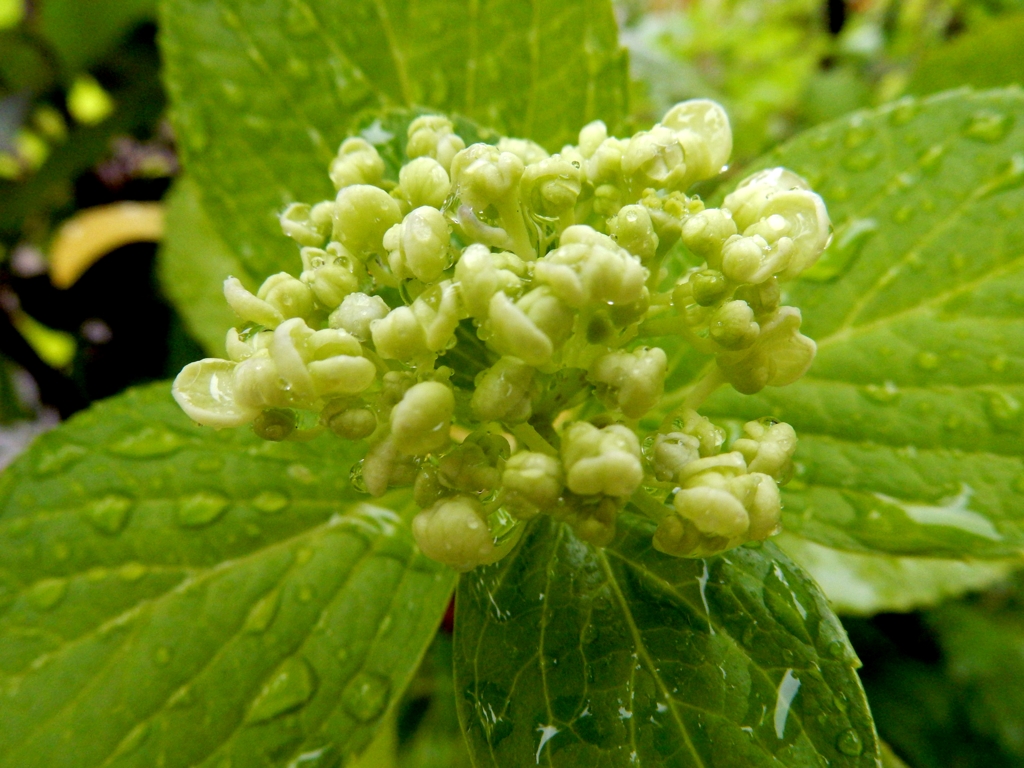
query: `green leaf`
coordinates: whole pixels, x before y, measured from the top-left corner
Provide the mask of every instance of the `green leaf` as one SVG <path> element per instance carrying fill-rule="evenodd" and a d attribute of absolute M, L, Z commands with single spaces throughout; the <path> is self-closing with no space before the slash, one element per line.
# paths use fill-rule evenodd
<path fill-rule="evenodd" d="M 836 228 L 834 241 L 818 264 L 786 288 L 787 302 L 803 309 L 804 331 L 818 342 L 818 355 L 808 375 L 796 384 L 749 397 L 722 390 L 704 410 L 714 417 L 742 420 L 770 415 L 791 422 L 800 437 L 796 477 L 784 492 L 784 527 L 827 546 L 850 551 L 936 557 L 1006 558 L 1024 549 L 1024 231 L 1024 95 L 1018 89 L 983 93 L 960 91 L 921 100 L 906 100 L 806 132 L 759 162 L 758 167 L 784 165 L 807 177 L 826 202 Z"/>
<path fill-rule="evenodd" d="M 838 613 L 849 615 L 870 615 L 882 612 L 905 612 L 935 605 L 947 599 L 987 588 L 1005 578 L 1023 563 L 1019 561 L 965 561 L 846 552 L 823 546 L 795 534 L 783 533 L 774 542 L 791 558 L 812 576 Z"/>
<path fill-rule="evenodd" d="M 467 115 L 484 125 L 560 148 L 589 120 L 602 117 L 614 128 L 625 114 L 626 58 L 619 46 L 611 3 L 606 0 L 498 0 L 488 3 L 442 0 L 403 4 L 392 0 L 268 0 L 259 4 L 237 0 L 163 0 L 161 32 L 166 74 L 186 167 L 198 183 L 215 227 L 253 273 L 263 277 L 293 263 L 293 247 L 281 236 L 275 213 L 294 200 L 314 202 L 334 195 L 326 169 L 357 112 L 387 107 L 419 105 Z"/>
<path fill-rule="evenodd" d="M 606 550 L 596 550 L 576 539 L 567 527 L 544 518 L 531 525 L 517 551 L 497 564 L 462 576 L 457 594 L 455 649 L 456 693 L 463 724 L 477 767 L 542 764 L 553 766 L 810 766 L 877 766 L 878 746 L 867 704 L 854 669 L 859 665 L 843 629 L 814 584 L 773 545 L 738 549 L 708 561 L 666 557 L 651 549 L 652 524 L 627 514 L 620 517 L 620 537 Z"/>
<path fill-rule="evenodd" d="M 163 291 L 183 319 L 189 332 L 211 356 L 223 356 L 226 330 L 238 323 L 238 319 L 225 301 L 222 286 L 228 276 L 239 277 L 251 290 L 259 286 L 256 278 L 248 272 L 238 257 L 222 240 L 203 208 L 195 183 L 186 175 L 178 180 L 167 199 L 167 234 L 158 254 L 158 273 Z"/>
<path fill-rule="evenodd" d="M 907 86 L 907 93 L 926 94 L 965 85 L 977 88 L 990 88 L 1024 83 L 1024 57 L 1020 57 L 1020 42 L 1024 37 L 1024 14 L 1019 13 L 993 18 L 949 43 L 926 53 Z"/>
<path fill-rule="evenodd" d="M 103 766 L 276 766 L 321 751 L 324 766 L 364 746 L 410 678 L 439 621 L 455 581 L 449 572 L 418 554 L 404 520 L 384 507 L 363 503 L 347 479 L 356 449 L 326 438 L 304 443 L 267 443 L 242 430 L 216 432 L 191 426 L 171 399 L 165 383 L 108 400 L 43 437 L 2 476 L 0 534 L 0 766 L 63 768 Z M 405 512 L 411 508 L 404 495 L 379 502 Z"/>

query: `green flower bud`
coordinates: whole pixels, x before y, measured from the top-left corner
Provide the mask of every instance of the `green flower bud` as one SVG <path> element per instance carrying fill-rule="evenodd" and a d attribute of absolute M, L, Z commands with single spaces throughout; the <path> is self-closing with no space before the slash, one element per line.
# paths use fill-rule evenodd
<path fill-rule="evenodd" d="M 450 229 L 443 215 L 435 208 L 424 206 L 414 210 L 405 217 L 401 225 L 397 225 L 386 232 L 384 244 L 390 250 L 389 265 L 393 273 L 400 279 L 415 278 L 425 283 L 435 282 L 450 264 Z"/>
<path fill-rule="evenodd" d="M 710 336 L 719 345 L 729 350 L 745 349 L 755 342 L 760 332 L 760 327 L 754 320 L 754 312 L 746 302 L 735 300 L 726 303 L 716 311 L 712 317 L 710 327 Z"/>
<path fill-rule="evenodd" d="M 610 238 L 584 225 L 575 225 L 563 231 L 559 246 L 536 263 L 535 278 L 538 282 L 548 285 L 556 296 L 572 307 L 605 304 L 627 304 L 637 301 L 643 294 L 648 273 L 637 258 L 619 246 Z"/>
<path fill-rule="evenodd" d="M 716 426 L 705 417 L 692 410 L 685 410 L 676 421 L 674 426 L 675 430 L 697 438 L 699 445 L 699 453 L 701 457 L 708 457 L 717 455 L 725 441 L 725 431 Z"/>
<path fill-rule="evenodd" d="M 554 457 L 537 452 L 521 451 L 512 455 L 506 463 L 502 477 L 502 485 L 509 498 L 507 505 L 519 519 L 527 519 L 544 510 L 550 510 L 557 504 L 565 486 L 561 463 Z"/>
<path fill-rule="evenodd" d="M 776 481 L 769 475 L 761 473 L 752 473 L 736 479 L 732 483 L 734 495 L 742 501 L 750 519 L 750 524 L 745 539 L 762 541 L 781 531 L 781 498 Z"/>
<path fill-rule="evenodd" d="M 311 205 L 298 203 L 292 203 L 280 214 L 279 218 L 284 234 L 291 238 L 303 246 L 322 247 L 330 231 L 330 222 L 314 221 Z"/>
<path fill-rule="evenodd" d="M 268 350 L 264 350 L 251 356 L 236 367 L 233 382 L 233 396 L 240 407 L 248 409 L 287 408 L 296 405 L 295 401 L 290 392 Z"/>
<path fill-rule="evenodd" d="M 653 549 L 671 556 L 680 557 L 697 557 L 704 537 L 693 523 L 675 514 L 668 514 L 660 521 L 652 540 Z"/>
<path fill-rule="evenodd" d="M 428 462 L 424 462 L 421 466 L 414 483 L 413 490 L 413 502 L 422 509 L 429 508 L 445 495 L 445 489 L 440 485 L 437 474 L 437 468 Z"/>
<path fill-rule="evenodd" d="M 731 194 L 727 196 L 721 207 L 732 214 L 740 231 L 760 220 L 766 203 L 775 193 L 797 190 L 810 191 L 810 186 L 802 177 L 784 168 L 774 168 L 760 171 L 742 180 Z"/>
<path fill-rule="evenodd" d="M 736 497 L 727 491 L 709 487 L 700 487 L 681 489 L 674 496 L 673 505 L 680 517 L 691 522 L 703 535 L 730 539 L 738 538 L 746 534 L 750 526 L 750 517 L 743 505 Z"/>
<path fill-rule="evenodd" d="M 710 486 L 724 487 L 727 480 L 747 473 L 747 467 L 743 455 L 736 451 L 699 458 L 688 464 L 679 471 L 678 480 L 686 487 Z"/>
<path fill-rule="evenodd" d="M 261 412 L 253 422 L 253 430 L 256 435 L 265 440 L 272 441 L 284 441 L 296 428 L 296 417 L 293 411 L 285 409 L 269 409 Z"/>
<path fill-rule="evenodd" d="M 640 418 L 657 405 L 663 393 L 667 369 L 667 357 L 662 349 L 644 347 L 630 352 L 620 351 L 610 352 L 597 359 L 591 368 L 589 378 L 598 385 L 598 396 L 611 403 L 630 418 Z"/>
<path fill-rule="evenodd" d="M 367 491 L 373 496 L 378 497 L 383 495 L 390 486 L 400 486 L 412 484 L 415 480 L 419 471 L 419 459 L 401 454 L 393 437 L 389 437 L 371 446 L 361 465 L 361 476 Z"/>
<path fill-rule="evenodd" d="M 572 224 L 572 214 L 582 189 L 582 173 L 579 167 L 558 154 L 550 158 L 544 159 L 527 166 L 520 183 L 522 197 L 529 209 L 537 216 L 548 219 L 556 219 L 567 217 L 566 225 Z"/>
<path fill-rule="evenodd" d="M 667 113 L 661 124 L 674 132 L 683 149 L 688 171 L 694 181 L 713 178 L 725 168 L 732 150 L 732 136 L 727 115 L 719 105 L 707 100 L 694 100 L 678 104 Z"/>
<path fill-rule="evenodd" d="M 257 298 L 264 301 L 279 312 L 283 318 L 307 318 L 312 314 L 314 307 L 313 302 L 314 298 L 310 289 L 306 284 L 287 273 L 281 272 L 267 278 L 261 286 L 257 294 Z"/>
<path fill-rule="evenodd" d="M 725 242 L 737 233 L 736 224 L 726 211 L 719 209 L 707 209 L 685 219 L 682 225 L 681 236 L 687 248 L 698 256 L 705 259 L 713 266 L 720 264 L 719 254 Z"/>
<path fill-rule="evenodd" d="M 468 440 L 455 448 L 439 460 L 437 470 L 438 478 L 441 485 L 447 488 L 470 493 L 481 493 L 492 490 L 500 484 L 502 473 L 490 460 L 481 446 L 474 442 Z"/>
<path fill-rule="evenodd" d="M 376 254 L 384 254 L 383 238 L 388 229 L 402 221 L 402 213 L 398 202 L 382 189 L 366 185 L 355 185 L 341 189 L 335 203 L 333 237 L 357 257 L 364 259 Z"/>
<path fill-rule="evenodd" d="M 440 500 L 432 507 L 418 514 L 413 520 L 412 531 L 420 550 L 428 557 L 461 572 L 466 572 L 488 561 L 494 553 L 493 537 L 485 520 L 482 505 L 476 500 L 467 496 L 458 496 L 453 498 Z"/>
<path fill-rule="evenodd" d="M 316 398 L 316 392 L 313 381 L 307 366 L 308 354 L 307 343 L 315 332 L 307 326 L 301 318 L 292 318 L 279 325 L 275 330 L 269 346 L 270 355 L 284 384 L 284 388 L 296 403 L 308 404 Z"/>
<path fill-rule="evenodd" d="M 609 184 L 604 184 L 597 187 L 594 192 L 593 205 L 594 213 L 600 216 L 610 217 L 616 215 L 623 205 L 623 194 L 619 187 Z"/>
<path fill-rule="evenodd" d="M 208 358 L 187 365 L 176 377 L 172 389 L 172 395 L 183 411 L 196 423 L 217 428 L 241 426 L 250 422 L 258 415 L 259 409 L 237 402 L 235 395 L 235 385 L 234 376 L 237 364 L 231 361 Z"/>
<path fill-rule="evenodd" d="M 519 157 L 526 166 L 541 162 L 549 157 L 549 153 L 540 145 L 530 140 L 513 138 L 501 137 L 496 145 L 499 151 L 511 153 Z"/>
<path fill-rule="evenodd" d="M 343 398 L 328 403 L 321 412 L 320 419 L 321 423 L 337 435 L 347 440 L 359 440 L 370 436 L 376 430 L 377 422 L 375 414 L 368 408 L 353 404 L 351 400 Z"/>
<path fill-rule="evenodd" d="M 384 162 L 375 148 L 362 138 L 349 138 L 342 143 L 337 156 L 330 164 L 329 174 L 336 190 L 355 185 L 380 185 L 385 169 Z"/>
<path fill-rule="evenodd" d="M 566 474 L 566 484 L 573 493 L 584 495 L 600 494 L 622 497 L 629 496 L 638 489 L 643 479 L 640 448 L 636 434 L 625 426 L 614 424 L 600 429 L 586 422 L 574 422 L 566 427 L 562 435 L 561 455 Z"/>
<path fill-rule="evenodd" d="M 345 297 L 340 306 L 329 316 L 329 324 L 331 328 L 343 329 L 360 341 L 368 341 L 371 337 L 370 324 L 386 317 L 391 310 L 384 300 L 378 296 L 370 296 L 364 293 L 351 293 Z"/>
<path fill-rule="evenodd" d="M 430 354 L 424 330 L 413 311 L 409 307 L 403 306 L 393 310 L 383 319 L 375 320 L 370 323 L 370 331 L 373 343 L 378 354 L 385 359 L 391 359 L 409 362 Z"/>
<path fill-rule="evenodd" d="M 608 138 L 601 142 L 589 157 L 586 169 L 588 179 L 595 188 L 607 185 L 618 188 L 622 181 L 622 169 L 623 157 L 627 150 L 630 141 L 614 138 Z"/>
<path fill-rule="evenodd" d="M 629 205 L 621 208 L 615 216 L 608 220 L 608 231 L 613 240 L 621 247 L 645 263 L 654 258 L 658 250 L 659 240 L 654 228 L 650 214 L 643 205 Z"/>
<path fill-rule="evenodd" d="M 657 479 L 663 482 L 678 481 L 680 473 L 686 466 L 700 457 L 700 441 L 694 436 L 681 432 L 672 432 L 656 435 L 651 451 L 651 463 Z"/>
<path fill-rule="evenodd" d="M 412 208 L 418 208 L 422 206 L 430 206 L 438 209 L 443 206 L 451 190 L 451 184 L 448 173 L 440 163 L 431 157 L 418 157 L 401 168 L 399 172 L 399 188 Z"/>
<path fill-rule="evenodd" d="M 452 341 L 460 320 L 459 292 L 451 281 L 444 281 L 429 288 L 419 295 L 410 307 L 413 314 L 424 331 L 424 341 L 426 348 L 432 352 L 439 352 L 448 348 Z"/>
<path fill-rule="evenodd" d="M 251 322 L 272 329 L 284 321 L 285 317 L 278 309 L 248 291 L 237 278 L 229 277 L 225 280 L 223 289 L 226 301 L 240 318 L 246 322 Z"/>
<path fill-rule="evenodd" d="M 710 306 L 715 304 L 723 298 L 729 288 L 724 275 L 716 270 L 706 269 L 692 274 L 688 277 L 694 301 L 701 306 Z"/>
<path fill-rule="evenodd" d="M 521 259 L 510 253 L 492 253 L 486 246 L 475 244 L 465 249 L 455 268 L 455 277 L 465 310 L 470 316 L 480 320 L 486 319 L 489 313 L 491 301 L 497 291 L 510 294 L 518 291 L 522 284 L 522 277 L 526 272 L 525 266 Z"/>
<path fill-rule="evenodd" d="M 746 285 L 738 287 L 735 293 L 735 298 L 747 302 L 754 311 L 755 316 L 764 316 L 772 313 L 780 306 L 781 293 L 777 279 L 773 277 L 757 285 Z"/>
<path fill-rule="evenodd" d="M 320 305 L 329 309 L 336 309 L 345 297 L 359 288 L 359 281 L 348 262 L 330 252 L 315 248 L 303 248 L 301 254 L 304 264 L 311 265 L 301 274 L 301 280 L 309 286 Z"/>
<path fill-rule="evenodd" d="M 509 424 L 525 421 L 532 415 L 532 405 L 530 397 L 535 370 L 516 357 L 502 357 L 497 363 L 477 376 L 475 388 L 470 403 L 474 415 L 482 421 L 500 421 Z"/>
<path fill-rule="evenodd" d="M 465 144 L 461 137 L 455 134 L 453 123 L 445 117 L 429 115 L 417 118 L 410 124 L 407 131 L 408 140 L 406 152 L 409 158 L 432 157 L 448 172 L 456 154 L 465 148 Z"/>
<path fill-rule="evenodd" d="M 240 362 L 250 357 L 263 349 L 268 349 L 273 334 L 269 331 L 251 332 L 242 336 L 233 328 L 228 331 L 226 338 L 226 348 L 229 360 Z"/>
<path fill-rule="evenodd" d="M 453 394 L 450 388 L 438 382 L 423 382 L 410 388 L 399 403 L 392 410 L 390 420 L 392 436 L 401 452 L 412 455 L 423 455 L 444 447 L 449 442 L 449 431 L 455 403 Z"/>
<path fill-rule="evenodd" d="M 529 292 L 515 304 L 502 292 L 495 293 L 491 300 L 487 328 L 491 335 L 487 342 L 501 354 L 517 357 L 532 366 L 542 366 L 550 361 L 556 349 L 560 348 L 571 332 L 574 318 L 572 311 L 548 289 L 541 287 Z"/>
<path fill-rule="evenodd" d="M 608 139 L 607 127 L 603 121 L 597 120 L 586 125 L 579 133 L 579 139 L 578 148 L 583 157 L 587 159 L 591 158 L 604 141 Z"/>
<path fill-rule="evenodd" d="M 733 445 L 733 450 L 741 453 L 746 460 L 750 472 L 767 474 L 781 483 L 788 480 L 792 472 L 792 458 L 796 450 L 797 440 L 796 433 L 790 425 L 770 419 L 747 422 L 743 427 L 745 436 L 735 441 Z"/>
<path fill-rule="evenodd" d="M 785 386 L 797 380 L 809 369 L 816 352 L 815 342 L 799 332 L 801 317 L 799 310 L 791 307 L 781 307 L 771 317 L 760 324 L 761 330 L 756 342 L 748 349 L 718 354 L 716 359 L 719 368 L 736 390 L 744 394 L 752 394 L 767 386 Z"/>
<path fill-rule="evenodd" d="M 578 504 L 575 517 L 571 522 L 577 537 L 597 547 L 603 547 L 609 545 L 614 539 L 616 528 L 616 518 L 622 507 L 620 500 L 605 496 L 597 499 L 595 503 Z"/>
<path fill-rule="evenodd" d="M 656 126 L 649 131 L 639 132 L 630 139 L 622 158 L 622 174 L 636 198 L 647 188 L 683 191 L 700 178 L 699 171 L 688 164 L 683 147 L 676 132 L 662 126 Z"/>

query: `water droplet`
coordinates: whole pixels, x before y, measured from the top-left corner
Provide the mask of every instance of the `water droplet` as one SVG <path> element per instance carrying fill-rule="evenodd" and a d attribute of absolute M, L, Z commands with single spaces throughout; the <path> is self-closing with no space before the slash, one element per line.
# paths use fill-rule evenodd
<path fill-rule="evenodd" d="M 992 391 L 987 394 L 987 410 L 991 421 L 996 430 L 1015 432 L 1021 425 L 1022 407 L 1020 401 L 1008 392 L 1002 391 Z"/>
<path fill-rule="evenodd" d="M 280 594 L 278 590 L 274 590 L 263 597 L 253 606 L 248 615 L 244 625 L 244 630 L 249 633 L 257 634 L 266 631 L 275 618 L 280 602 Z"/>
<path fill-rule="evenodd" d="M 308 662 L 302 656 L 293 656 L 285 660 L 272 675 L 255 699 L 246 719 L 247 723 L 261 723 L 295 710 L 307 703 L 316 690 L 316 678 Z"/>
<path fill-rule="evenodd" d="M 855 172 L 864 171 L 875 167 L 879 162 L 881 158 L 881 154 L 879 150 L 875 148 L 868 148 L 848 155 L 843 159 L 842 164 L 845 169 Z"/>
<path fill-rule="evenodd" d="M 878 229 L 878 222 L 874 219 L 853 219 L 842 228 L 833 242 L 824 252 L 818 262 L 802 274 L 803 278 L 822 282 L 831 280 L 845 273 L 860 255 L 865 245 Z"/>
<path fill-rule="evenodd" d="M 941 144 L 934 144 L 920 154 L 918 161 L 920 168 L 925 172 L 929 174 L 934 174 L 941 166 L 941 162 L 946 152 L 946 147 Z"/>
<path fill-rule="evenodd" d="M 159 646 L 154 653 L 154 663 L 159 666 L 165 666 L 171 662 L 171 652 L 169 648 L 165 646 Z"/>
<path fill-rule="evenodd" d="M 128 522 L 133 503 L 132 499 L 121 495 L 111 494 L 88 504 L 85 509 L 85 513 L 90 524 L 100 532 L 109 535 L 116 535 L 124 529 Z"/>
<path fill-rule="evenodd" d="M 923 370 L 932 371 L 937 369 L 939 365 L 939 357 L 935 353 L 929 352 L 919 352 L 914 359 L 916 365 Z"/>
<path fill-rule="evenodd" d="M 1015 189 L 1024 185 L 1024 154 L 1016 153 L 1002 167 L 999 173 L 986 190 L 986 197 Z"/>
<path fill-rule="evenodd" d="M 850 728 L 839 735 L 836 744 L 837 748 L 842 754 L 853 757 L 861 754 L 863 750 L 863 744 L 861 738 L 857 732 Z"/>
<path fill-rule="evenodd" d="M 297 36 L 303 36 L 313 33 L 317 28 L 317 21 L 315 16 L 310 7 L 300 0 L 292 0 L 288 4 L 285 19 L 286 26 L 289 32 Z"/>
<path fill-rule="evenodd" d="M 834 659 L 841 659 L 845 657 L 846 651 L 844 643 L 837 639 L 829 642 L 826 647 L 826 655 Z"/>
<path fill-rule="evenodd" d="M 55 608 L 63 599 L 67 592 L 68 585 L 66 579 L 56 578 L 48 578 L 35 583 L 28 592 L 29 601 L 36 609 L 46 611 Z"/>
<path fill-rule="evenodd" d="M 66 444 L 55 450 L 44 452 L 37 461 L 35 469 L 38 476 L 43 476 L 51 475 L 65 470 L 84 457 L 88 452 L 85 448 L 72 444 Z"/>
<path fill-rule="evenodd" d="M 960 428 L 963 423 L 963 418 L 958 414 L 951 414 L 944 423 L 944 427 L 949 430 L 955 430 Z"/>
<path fill-rule="evenodd" d="M 1002 140 L 1007 134 L 1012 126 L 1013 119 L 1010 115 L 989 110 L 982 110 L 973 114 L 964 127 L 964 135 L 970 138 L 988 143 L 994 143 Z"/>
<path fill-rule="evenodd" d="M 166 456 L 174 453 L 184 447 L 188 442 L 187 438 L 165 428 L 154 426 L 148 426 L 138 432 L 124 437 L 112 444 L 107 450 L 115 455 L 133 458 L 152 458 Z"/>
<path fill-rule="evenodd" d="M 137 562 L 131 562 L 121 566 L 118 570 L 119 577 L 124 580 L 130 582 L 134 582 L 139 580 L 147 574 L 148 570 L 145 566 Z"/>
<path fill-rule="evenodd" d="M 282 511 L 289 505 L 290 501 L 289 497 L 283 493 L 272 491 L 263 491 L 255 497 L 252 502 L 254 507 L 261 512 L 265 514 L 275 514 Z"/>
<path fill-rule="evenodd" d="M 919 112 L 920 107 L 917 101 L 910 97 L 906 97 L 895 103 L 889 119 L 894 126 L 901 126 L 910 122 Z"/>
<path fill-rule="evenodd" d="M 385 677 L 365 672 L 360 672 L 348 684 L 343 691 L 341 696 L 343 705 L 346 711 L 357 720 L 364 723 L 369 722 L 380 716 L 386 706 L 390 689 L 390 683 Z"/>
<path fill-rule="evenodd" d="M 873 128 L 864 124 L 863 118 L 855 117 L 851 122 L 851 124 L 844 139 L 844 146 L 848 149 L 855 149 L 863 145 L 873 136 L 874 132 Z"/>
<path fill-rule="evenodd" d="M 363 466 L 364 462 L 361 460 L 355 463 L 350 471 L 349 480 L 353 489 L 361 493 L 367 493 L 367 487 L 363 475 Z"/>
<path fill-rule="evenodd" d="M 190 707 L 196 700 L 191 686 L 185 685 L 175 691 L 167 701 L 167 707 L 170 709 L 178 709 Z"/>
<path fill-rule="evenodd" d="M 863 393 L 867 398 L 877 403 L 885 405 L 889 405 L 897 401 L 901 394 L 899 388 L 891 381 L 887 381 L 882 385 L 868 385 L 864 388 Z"/>
<path fill-rule="evenodd" d="M 344 763 L 338 748 L 335 744 L 329 744 L 303 752 L 288 764 L 288 768 L 338 768 Z"/>
<path fill-rule="evenodd" d="M 193 465 L 193 469 L 197 472 L 205 474 L 216 472 L 222 470 L 224 466 L 224 460 L 218 456 L 212 455 L 198 458 Z"/>
<path fill-rule="evenodd" d="M 184 499 L 179 504 L 176 515 L 178 523 L 185 527 L 202 527 L 213 523 L 225 512 L 230 505 L 230 500 L 222 494 L 211 492 L 200 492 Z"/>
<path fill-rule="evenodd" d="M 236 106 L 242 105 L 245 101 L 245 96 L 235 81 L 223 80 L 221 83 L 221 87 L 228 102 Z"/>

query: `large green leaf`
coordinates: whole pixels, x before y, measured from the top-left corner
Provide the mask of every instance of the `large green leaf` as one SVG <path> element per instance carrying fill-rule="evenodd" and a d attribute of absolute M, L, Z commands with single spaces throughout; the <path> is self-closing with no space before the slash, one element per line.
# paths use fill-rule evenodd
<path fill-rule="evenodd" d="M 285 765 L 302 755 L 303 765 L 335 765 L 342 755 L 361 748 L 410 678 L 439 621 L 454 582 L 449 572 L 418 554 L 403 520 L 388 509 L 363 503 L 347 481 L 355 452 L 332 438 L 299 443 L 266 444 L 244 430 L 216 432 L 189 425 L 161 383 L 103 403 L 46 436 L 2 476 L 0 538 L 0 767 Z M 380 501 L 393 509 L 408 509 L 404 496 Z"/>
<path fill-rule="evenodd" d="M 812 576 L 838 613 L 849 615 L 870 615 L 882 612 L 905 612 L 935 605 L 947 599 L 987 588 L 1004 579 L 1023 564 L 1019 561 L 969 561 L 846 552 L 821 545 L 795 534 L 783 533 L 774 542 Z"/>
<path fill-rule="evenodd" d="M 554 149 L 573 137 L 586 121 L 601 117 L 615 127 L 624 116 L 627 79 L 625 55 L 619 47 L 611 3 L 606 0 L 424 0 L 414 3 L 391 0 L 266 0 L 258 4 L 241 0 L 163 0 L 161 41 L 166 63 L 166 80 L 173 102 L 186 167 L 201 188 L 215 226 L 253 272 L 263 277 L 292 264 L 292 247 L 280 237 L 276 214 L 288 201 L 318 201 L 334 194 L 325 170 L 356 113 L 366 109 L 419 105 L 465 114 L 484 125 L 537 140 Z"/>
<path fill-rule="evenodd" d="M 552 766 L 877 766 L 879 745 L 855 669 L 859 664 L 843 630 L 816 586 L 773 545 L 739 549 L 710 560 L 673 559 L 651 549 L 652 524 L 626 514 L 620 518 L 620 536 L 611 547 L 597 551 L 574 537 L 569 528 L 544 518 L 531 526 L 518 550 L 497 564 L 463 576 L 458 589 L 456 615 L 456 697 L 476 766 L 523 766 L 537 763 Z"/>
<path fill-rule="evenodd" d="M 93 66 L 109 53 L 109 49 L 135 25 L 154 18 L 157 0 L 48 0 L 39 4 L 37 22 L 38 31 L 51 45 L 64 66 L 67 75 Z"/>
<path fill-rule="evenodd" d="M 825 199 L 837 231 L 833 243 L 815 267 L 785 289 L 787 302 L 803 309 L 804 331 L 818 342 L 818 356 L 808 375 L 797 384 L 748 397 L 724 390 L 708 403 L 707 413 L 728 420 L 773 415 L 792 423 L 800 437 L 796 478 L 785 491 L 785 528 L 837 549 L 923 556 L 996 558 L 1017 555 L 1024 546 L 1024 229 L 1024 93 L 1007 90 L 982 93 L 959 91 L 919 101 L 907 100 L 806 132 L 759 162 L 759 166 L 784 165 L 806 176 Z"/>

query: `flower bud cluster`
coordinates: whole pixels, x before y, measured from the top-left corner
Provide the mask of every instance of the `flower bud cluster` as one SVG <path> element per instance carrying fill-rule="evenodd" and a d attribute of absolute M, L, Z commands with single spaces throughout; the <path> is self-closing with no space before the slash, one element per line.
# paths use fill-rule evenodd
<path fill-rule="evenodd" d="M 281 213 L 281 229 L 298 244 L 301 273 L 272 275 L 254 292 L 236 278 L 227 278 L 223 293 L 241 322 L 227 334 L 227 359 L 206 359 L 187 366 L 174 382 L 174 398 L 194 421 L 219 428 L 247 425 L 267 440 L 302 440 L 326 431 L 369 446 L 352 479 L 374 496 L 407 485 L 421 510 L 411 526 L 423 553 L 462 571 L 497 560 L 513 548 L 529 519 L 545 513 L 572 526 L 580 538 L 599 546 L 613 540 L 617 514 L 628 504 L 660 521 L 653 545 L 669 555 L 697 557 L 765 538 L 777 530 L 781 505 L 778 484 L 787 480 L 796 438 L 787 424 L 752 421 L 724 453 L 724 433 L 693 410 L 717 385 L 727 381 L 744 393 L 791 382 L 804 373 L 814 353 L 814 343 L 799 333 L 800 311 L 781 306 L 778 284 L 811 265 L 828 242 L 829 222 L 821 201 L 798 176 L 780 168 L 743 181 L 718 210 L 685 193 L 693 183 L 716 176 L 727 162 L 732 142 L 728 119 L 717 103 L 698 99 L 674 106 L 655 127 L 625 140 L 609 137 L 603 122 L 585 126 L 577 144 L 552 155 L 533 142 L 517 139 L 467 145 L 449 119 L 428 114 L 408 124 L 405 164 L 393 179 L 376 147 L 363 138 L 346 139 L 328 170 L 338 195 L 315 205 L 291 204 Z M 670 359 L 658 342 L 673 335 L 716 357 L 717 367 L 694 386 L 683 407 L 652 434 L 641 429 L 663 400 Z M 703 261 L 673 280 L 682 259 Z"/>

